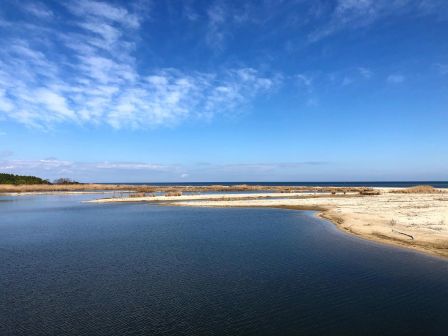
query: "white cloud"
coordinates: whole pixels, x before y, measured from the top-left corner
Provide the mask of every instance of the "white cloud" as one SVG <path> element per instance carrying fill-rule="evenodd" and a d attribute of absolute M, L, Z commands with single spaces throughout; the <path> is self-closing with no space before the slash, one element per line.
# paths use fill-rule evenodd
<path fill-rule="evenodd" d="M 216 49 L 221 49 L 226 35 L 225 30 L 224 24 L 226 23 L 227 12 L 222 3 L 216 1 L 207 9 L 207 14 L 209 22 L 208 26 L 208 30 L 206 38 L 208 44 L 212 47 Z"/>
<path fill-rule="evenodd" d="M 296 75 L 297 79 L 298 79 L 300 84 L 304 85 L 308 90 L 311 90 L 312 88 L 313 82 L 312 78 L 303 74 L 300 74 Z"/>
<path fill-rule="evenodd" d="M 190 21 L 196 21 L 198 20 L 200 16 L 199 15 L 193 8 L 192 4 L 188 2 L 184 1 L 182 2 L 183 6 L 182 11 L 183 12 L 183 16 L 187 18 Z"/>
<path fill-rule="evenodd" d="M 435 65 L 438 71 L 441 75 L 447 75 L 448 73 L 448 64 L 444 64 L 439 63 L 435 64 Z"/>
<path fill-rule="evenodd" d="M 25 11 L 37 17 L 44 19 L 48 19 L 53 17 L 53 12 L 44 5 L 41 3 L 37 2 L 33 2 L 33 3 L 24 4 L 22 7 Z"/>
<path fill-rule="evenodd" d="M 100 23 L 96 22 L 83 22 L 78 25 L 86 30 L 91 32 L 95 34 L 98 34 L 101 39 L 99 42 L 105 42 L 109 45 L 115 43 L 121 36 L 121 31 L 109 24 L 101 22 Z M 93 44 L 93 40 L 91 40 L 92 45 Z"/>
<path fill-rule="evenodd" d="M 326 18 L 327 23 L 322 26 L 320 26 L 309 35 L 309 41 L 315 42 L 333 34 L 344 30 L 355 29 L 366 27 L 382 19 L 395 16 L 419 16 L 423 15 L 432 16 L 440 18 L 444 14 L 446 19 L 447 2 L 443 0 L 338 0 L 334 8 Z"/>
<path fill-rule="evenodd" d="M 373 71 L 371 69 L 363 67 L 359 67 L 358 70 L 362 77 L 364 77 L 366 79 L 370 79 L 373 75 Z"/>
<path fill-rule="evenodd" d="M 405 77 L 403 75 L 397 74 L 392 74 L 387 77 L 387 82 L 397 84 L 401 83 L 405 81 Z"/>
<path fill-rule="evenodd" d="M 173 125 L 190 118 L 210 118 L 221 113 L 228 113 L 249 102 L 255 95 L 273 90 L 281 80 L 281 76 L 264 74 L 253 68 L 243 67 L 213 72 L 183 71 L 171 68 L 147 69 L 138 69 L 135 48 L 139 33 L 139 27 L 144 18 L 142 8 L 126 7 L 98 1 L 77 0 L 64 4 L 72 15 L 61 31 L 56 31 L 46 22 L 10 30 L 10 34 L 0 41 L 0 114 L 9 118 L 31 126 L 50 127 L 59 122 L 74 122 L 80 124 L 107 124 L 115 128 L 149 128 L 161 125 Z M 216 10 L 208 12 L 213 26 L 223 23 L 222 13 Z"/>
<path fill-rule="evenodd" d="M 10 99 L 6 97 L 5 92 L 5 90 L 0 89 L 0 111 L 4 111 L 7 113 L 11 112 L 13 110 L 14 106 Z"/>
<path fill-rule="evenodd" d="M 326 37 L 342 29 L 350 28 L 367 25 L 376 20 L 382 7 L 380 4 L 382 0 L 377 1 L 369 0 L 339 0 L 336 5 L 330 19 L 327 24 L 312 32 L 309 37 L 310 41 L 314 42 Z"/>
<path fill-rule="evenodd" d="M 60 160 L 53 158 L 38 160 L 15 160 L 8 158 L 13 154 L 8 151 L 3 158 L 0 151 L 0 171 L 18 174 L 34 175 L 53 180 L 60 177 L 66 177 L 85 182 L 113 182 L 122 181 L 124 175 L 128 182 L 163 181 L 179 181 L 179 179 L 216 181 L 223 178 L 236 179 L 243 177 L 250 180 L 258 178 L 272 180 L 272 176 L 296 176 L 298 172 L 303 173 L 307 171 L 317 171 L 327 166 L 329 162 L 313 161 L 269 163 L 203 164 L 180 165 L 176 164 L 166 164 L 143 162 L 80 162 Z"/>
<path fill-rule="evenodd" d="M 75 118 L 75 113 L 68 108 L 67 105 L 66 99 L 60 95 L 52 91 L 47 88 L 38 88 L 34 94 L 35 100 L 34 100 L 37 104 L 41 104 L 42 106 L 50 111 L 54 112 L 56 116 L 60 115 L 62 119 L 63 118 Z"/>
<path fill-rule="evenodd" d="M 314 78 L 308 75 L 303 74 L 299 74 L 294 77 L 297 79 L 299 87 L 302 91 L 306 97 L 306 105 L 310 107 L 314 107 L 318 105 L 319 105 L 319 101 L 317 97 L 316 96 L 314 86 Z"/>
<path fill-rule="evenodd" d="M 125 25 L 133 28 L 137 28 L 140 24 L 142 18 L 136 13 L 130 13 L 126 8 L 119 6 L 114 6 L 108 3 L 99 1 L 83 0 L 69 2 L 65 4 L 74 14 L 82 18 L 86 17 L 90 20 L 93 19 L 98 20 L 98 19 Z"/>
<path fill-rule="evenodd" d="M 5 150 L 4 155 L 0 151 L 0 169 L 4 172 L 9 172 L 19 174 L 23 174 L 36 175 L 52 179 L 64 176 L 69 177 L 78 178 L 84 176 L 94 176 L 99 180 L 104 175 L 127 172 L 131 171 L 144 173 L 151 174 L 163 173 L 177 175 L 181 172 L 180 168 L 176 165 L 169 165 L 135 162 L 79 162 L 64 160 L 60 160 L 53 158 L 38 160 L 14 160 L 7 158 L 14 153 Z"/>
<path fill-rule="evenodd" d="M 90 165 L 98 169 L 114 169 L 135 170 L 162 170 L 167 169 L 167 166 L 162 165 L 158 164 L 144 163 L 122 162 L 100 162 L 102 163 L 97 163 Z"/>
<path fill-rule="evenodd" d="M 0 169 L 4 171 L 9 171 L 13 172 L 17 171 L 17 173 L 30 172 L 36 170 L 40 172 L 51 171 L 60 171 L 69 167 L 73 164 L 69 161 L 65 161 L 53 160 L 46 159 L 44 160 L 6 160 L 0 161 Z"/>

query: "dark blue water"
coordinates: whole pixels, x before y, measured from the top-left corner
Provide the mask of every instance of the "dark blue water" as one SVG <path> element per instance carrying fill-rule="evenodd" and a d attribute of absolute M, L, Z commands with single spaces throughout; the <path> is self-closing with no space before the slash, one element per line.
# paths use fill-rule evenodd
<path fill-rule="evenodd" d="M 197 186 L 220 185 L 229 185 L 229 186 L 246 184 L 247 185 L 281 186 L 306 186 L 310 187 L 315 186 L 324 186 L 347 187 L 392 187 L 396 188 L 403 187 L 411 187 L 419 185 L 430 185 L 437 188 L 448 188 L 448 181 L 388 181 L 368 182 L 364 182 L 359 182 L 186 182 L 164 183 L 118 183 L 119 184 L 142 185 L 167 186 Z M 112 184 L 118 184 L 116 183 L 109 183 Z"/>
<path fill-rule="evenodd" d="M 153 206 L 141 204 L 99 205 L 78 202 L 90 196 L 60 196 L 4 197 L 0 205 L 0 335 L 306 335 L 445 335 L 448 328 L 448 262 L 409 251 L 367 242 L 339 232 L 329 223 L 314 218 L 311 213 L 276 209 L 213 209 Z"/>

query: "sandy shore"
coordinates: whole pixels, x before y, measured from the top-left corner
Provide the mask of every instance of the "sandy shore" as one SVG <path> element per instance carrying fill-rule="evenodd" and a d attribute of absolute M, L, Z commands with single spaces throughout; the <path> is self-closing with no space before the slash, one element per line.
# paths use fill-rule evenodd
<path fill-rule="evenodd" d="M 395 193 L 392 189 L 384 188 L 375 188 L 382 193 L 380 195 L 364 196 L 354 193 L 339 194 L 335 195 L 328 193 L 254 193 L 189 195 L 168 197 L 162 196 L 156 197 L 117 198 L 94 200 L 101 203 L 118 202 L 161 202 L 172 205 L 202 207 L 277 207 L 302 210 L 318 210 L 318 216 L 331 220 L 342 230 L 364 238 L 412 248 L 433 254 L 448 257 L 448 193 Z"/>
<path fill-rule="evenodd" d="M 175 196 L 154 196 L 132 197 L 126 197 L 108 198 L 93 200 L 87 202 L 102 203 L 129 202 L 163 202 L 174 201 L 178 202 L 187 201 L 231 201 L 240 200 L 249 200 L 272 199 L 280 199 L 285 200 L 299 198 L 321 197 L 326 195 L 330 197 L 331 193 L 322 193 L 310 192 L 304 193 L 299 193 L 230 193 L 208 194 L 198 194 Z M 349 195 L 354 195 L 357 193 L 345 193 Z"/>

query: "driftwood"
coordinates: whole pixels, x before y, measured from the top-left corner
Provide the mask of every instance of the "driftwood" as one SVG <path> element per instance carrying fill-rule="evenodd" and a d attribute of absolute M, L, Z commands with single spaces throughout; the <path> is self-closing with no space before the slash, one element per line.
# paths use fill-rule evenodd
<path fill-rule="evenodd" d="M 366 190 L 362 190 L 358 193 L 361 195 L 370 196 L 380 195 L 382 193 L 378 190 L 373 190 L 367 189 Z"/>
<path fill-rule="evenodd" d="M 392 232 L 398 233 L 406 236 L 410 238 L 412 239 L 410 240 L 414 240 L 414 237 L 413 236 L 399 231 L 392 229 Z"/>

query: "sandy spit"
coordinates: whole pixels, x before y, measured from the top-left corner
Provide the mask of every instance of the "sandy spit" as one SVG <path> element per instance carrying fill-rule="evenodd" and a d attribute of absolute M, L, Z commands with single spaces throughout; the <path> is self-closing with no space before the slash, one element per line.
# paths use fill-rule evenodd
<path fill-rule="evenodd" d="M 244 200 L 267 199 L 285 199 L 304 198 L 322 196 L 327 195 L 328 197 L 332 193 L 315 193 L 312 192 L 308 193 L 230 193 L 208 194 L 183 195 L 179 196 L 153 196 L 131 197 L 127 197 L 107 198 L 91 200 L 87 202 L 100 203 L 131 202 L 161 202 L 174 201 L 178 202 L 185 201 L 227 201 Z M 350 193 L 354 195 L 356 193 Z"/>

